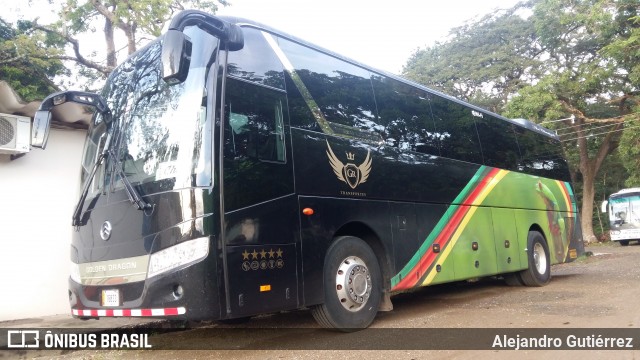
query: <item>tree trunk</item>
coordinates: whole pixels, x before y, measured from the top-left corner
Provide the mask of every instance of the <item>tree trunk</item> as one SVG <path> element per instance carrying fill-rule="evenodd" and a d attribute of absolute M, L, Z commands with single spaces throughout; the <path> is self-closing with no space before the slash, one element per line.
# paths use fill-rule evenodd
<path fill-rule="evenodd" d="M 131 26 L 126 32 L 125 30 L 125 34 L 127 38 L 128 50 L 128 54 L 130 55 L 134 53 L 137 49 L 136 41 L 135 36 L 135 29 Z"/>
<path fill-rule="evenodd" d="M 106 46 L 107 52 L 107 66 L 112 69 L 116 67 L 117 63 L 114 38 L 113 28 L 113 24 L 109 18 L 105 18 L 105 25 L 104 29 Z"/>
<path fill-rule="evenodd" d="M 583 237 L 583 241 L 587 243 L 596 242 L 597 238 L 594 233 L 592 221 L 593 215 L 593 208 L 595 193 L 595 178 L 604 160 L 612 148 L 612 142 L 614 134 L 623 126 L 622 122 L 618 123 L 604 138 L 594 157 L 589 158 L 587 139 L 581 126 L 585 124 L 583 119 L 578 119 L 578 133 L 579 137 L 578 142 L 580 158 L 580 164 L 579 169 L 582 175 L 583 181 L 582 208 L 581 221 Z"/>
<path fill-rule="evenodd" d="M 586 243 L 596 242 L 597 238 L 594 233 L 592 221 L 594 198 L 595 194 L 594 187 L 595 173 L 587 175 L 583 173 L 583 186 L 581 220 L 583 239 Z"/>

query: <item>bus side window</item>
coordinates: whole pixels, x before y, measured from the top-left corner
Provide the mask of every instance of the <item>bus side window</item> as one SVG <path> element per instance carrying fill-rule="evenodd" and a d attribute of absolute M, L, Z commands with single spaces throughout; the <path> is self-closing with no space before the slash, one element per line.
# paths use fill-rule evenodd
<path fill-rule="evenodd" d="M 287 78 L 287 90 L 291 97 L 290 106 L 292 126 L 304 129 L 326 131 L 334 135 L 377 143 L 382 140 L 378 132 L 377 114 L 371 81 L 371 74 L 368 70 L 321 52 L 279 37 L 278 43 L 283 52 L 294 68 L 295 74 L 288 73 Z M 306 106 L 315 116 L 310 118 Z"/>
<path fill-rule="evenodd" d="M 521 160 L 518 166 L 518 170 L 529 174 L 566 181 L 570 181 L 570 175 L 568 165 L 563 156 L 560 142 L 546 137 L 540 134 L 515 126 L 517 139 L 521 154 Z"/>
<path fill-rule="evenodd" d="M 446 99 L 434 94 L 431 103 L 432 114 L 435 125 L 436 134 L 440 141 L 440 151 L 442 156 L 450 158 L 478 164 L 483 164 L 483 159 L 481 149 L 475 124 L 470 108 L 451 100 Z"/>
<path fill-rule="evenodd" d="M 285 72 L 285 77 L 287 93 L 289 116 L 292 127 L 318 132 L 322 131 L 309 106 L 300 92 L 290 74 Z"/>
<path fill-rule="evenodd" d="M 413 151 L 436 156 L 440 155 L 438 142 L 431 113 L 428 93 L 405 84 L 399 81 L 375 74 L 372 79 L 378 110 L 378 132 L 383 138 L 387 146 L 395 147 L 407 151 Z"/>
<path fill-rule="evenodd" d="M 514 130 L 514 125 L 506 121 L 494 117 L 484 113 L 476 112 L 475 120 L 477 129 L 481 143 L 483 156 L 485 165 L 510 170 L 517 170 L 520 157 L 520 152 Z"/>
<path fill-rule="evenodd" d="M 283 68 L 282 65 L 266 41 L 260 30 L 243 26 L 243 33 L 245 45 L 241 50 L 229 52 L 229 56 L 227 70 L 228 75 L 240 79 L 250 82 L 266 86 L 284 90 L 285 89 Z"/>
<path fill-rule="evenodd" d="M 252 84 L 232 78 L 227 80 L 226 99 L 226 132 L 225 147 L 227 156 L 237 159 L 254 158 L 263 161 L 284 163 L 286 161 L 283 110 L 285 96 L 283 92 Z"/>

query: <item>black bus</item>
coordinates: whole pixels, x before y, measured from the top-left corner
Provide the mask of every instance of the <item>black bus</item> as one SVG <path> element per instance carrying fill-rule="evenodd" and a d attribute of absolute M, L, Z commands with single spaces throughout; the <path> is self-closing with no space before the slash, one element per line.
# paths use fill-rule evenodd
<path fill-rule="evenodd" d="M 550 265 L 573 260 L 583 251 L 575 199 L 558 138 L 548 130 L 524 120 L 510 120 L 393 75 L 366 66 L 263 25 L 243 19 L 213 16 L 197 11 L 184 11 L 174 18 L 167 33 L 134 54 L 112 72 L 101 94 L 69 91 L 49 95 L 34 120 L 34 146 L 44 146 L 52 108 L 68 102 L 95 108 L 82 157 L 82 191 L 74 214 L 69 293 L 72 314 L 77 317 L 146 316 L 199 320 L 243 318 L 262 313 L 309 307 L 322 327 L 348 329 L 368 327 L 379 310 L 391 310 L 391 294 L 416 287 L 495 275 L 503 276 L 510 285 L 542 286 L 550 280 Z"/>

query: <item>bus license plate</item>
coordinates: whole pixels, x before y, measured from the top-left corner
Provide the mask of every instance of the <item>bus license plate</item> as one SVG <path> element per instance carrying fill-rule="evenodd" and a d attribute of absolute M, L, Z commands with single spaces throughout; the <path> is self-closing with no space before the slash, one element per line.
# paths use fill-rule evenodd
<path fill-rule="evenodd" d="M 108 290 L 103 290 L 102 293 L 102 306 L 119 306 L 120 304 L 120 297 L 119 290 L 117 289 L 110 289 Z"/>

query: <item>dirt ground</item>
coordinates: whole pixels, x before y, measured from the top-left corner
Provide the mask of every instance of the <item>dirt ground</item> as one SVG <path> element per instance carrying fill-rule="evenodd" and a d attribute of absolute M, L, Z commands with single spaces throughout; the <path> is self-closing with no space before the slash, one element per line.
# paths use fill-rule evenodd
<path fill-rule="evenodd" d="M 486 336 L 492 337 L 506 329 L 539 328 L 543 333 L 550 328 L 568 329 L 581 328 L 593 330 L 595 335 L 607 328 L 632 329 L 636 335 L 640 326 L 640 313 L 637 302 L 640 297 L 640 246 L 634 243 L 626 247 L 610 243 L 587 247 L 594 255 L 572 263 L 552 266 L 553 279 L 547 286 L 538 288 L 506 286 L 500 279 L 493 278 L 471 283 L 459 283 L 425 288 L 393 297 L 394 311 L 379 314 L 372 325 L 373 332 L 363 333 L 379 337 L 379 341 L 362 335 L 340 334 L 319 329 L 309 311 L 303 310 L 257 317 L 247 323 L 235 325 L 213 323 L 201 324 L 193 329 L 154 335 L 151 340 L 162 347 L 182 347 L 190 350 L 130 350 L 112 351 L 32 352 L 12 355 L 24 358 L 95 359 L 119 358 L 150 359 L 156 360 L 181 358 L 226 359 L 272 359 L 325 358 L 336 359 L 349 358 L 384 359 L 448 359 L 543 358 L 560 355 L 569 359 L 640 359 L 640 350 L 628 350 L 411 350 L 410 342 L 458 336 L 453 340 L 465 344 L 474 340 L 463 337 Z M 400 337 L 399 346 L 386 348 L 386 337 Z M 237 350 L 191 350 L 211 346 Z M 634 337 L 634 349 L 640 349 L 640 337 Z M 480 330 L 456 332 L 459 328 Z"/>

